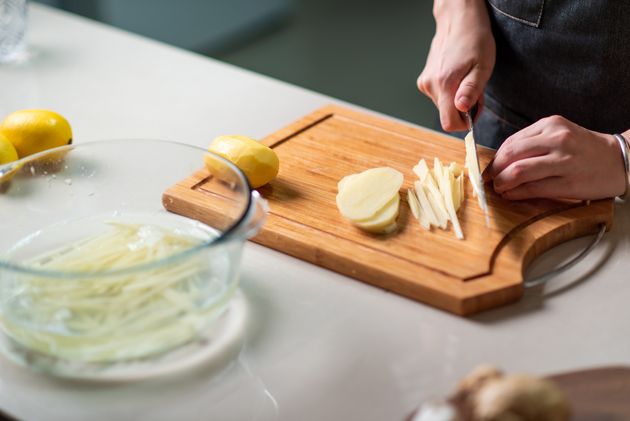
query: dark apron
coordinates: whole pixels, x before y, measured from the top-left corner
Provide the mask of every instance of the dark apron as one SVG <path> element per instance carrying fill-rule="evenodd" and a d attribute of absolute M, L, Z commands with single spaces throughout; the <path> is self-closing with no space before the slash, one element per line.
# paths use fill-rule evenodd
<path fill-rule="evenodd" d="M 588 129 L 608 133 L 622 132 L 630 128 L 630 1 L 624 0 L 488 0 L 488 7 L 497 47 L 497 58 L 494 72 L 486 88 L 485 109 L 475 125 L 476 137 L 479 143 L 496 149 L 510 135 L 544 117 L 558 114 Z"/>

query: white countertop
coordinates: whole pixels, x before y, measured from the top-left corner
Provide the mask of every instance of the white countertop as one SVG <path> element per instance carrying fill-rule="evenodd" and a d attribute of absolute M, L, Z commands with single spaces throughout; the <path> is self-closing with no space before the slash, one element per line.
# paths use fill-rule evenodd
<path fill-rule="evenodd" d="M 113 384 L 104 384 L 57 380 L 17 366 L 0 358 L 0 409 L 26 420 L 185 420 L 402 420 L 424 399 L 445 394 L 459 378 L 480 362 L 491 362 L 511 371 L 527 371 L 546 374 L 596 366 L 630 363 L 630 215 L 625 207 L 616 207 L 615 227 L 589 258 L 552 282 L 545 293 L 530 291 L 521 302 L 465 320 L 253 244 L 247 244 L 242 265 L 242 292 L 250 309 L 241 352 L 219 367 L 203 368 L 158 380 Z M 29 41 L 33 56 L 25 63 L 0 67 L 0 114 L 27 107 L 49 108 L 59 111 L 73 124 L 76 143 L 100 139 L 141 137 L 171 139 L 205 147 L 215 135 L 231 133 L 265 136 L 334 99 L 41 6 L 31 6 Z M 585 245 L 588 239 L 580 239 L 558 248 L 541 259 L 534 271 L 548 268 Z"/>

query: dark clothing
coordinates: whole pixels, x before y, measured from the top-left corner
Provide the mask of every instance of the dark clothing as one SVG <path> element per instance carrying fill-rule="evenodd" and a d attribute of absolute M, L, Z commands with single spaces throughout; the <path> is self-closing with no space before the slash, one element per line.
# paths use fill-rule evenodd
<path fill-rule="evenodd" d="M 486 108 L 475 125 L 478 142 L 497 149 L 506 137 L 544 117 L 558 114 L 588 129 L 608 133 L 622 132 L 630 128 L 630 13 L 630 0 L 488 0 L 488 7 L 497 49 L 495 69 L 486 89 Z"/>

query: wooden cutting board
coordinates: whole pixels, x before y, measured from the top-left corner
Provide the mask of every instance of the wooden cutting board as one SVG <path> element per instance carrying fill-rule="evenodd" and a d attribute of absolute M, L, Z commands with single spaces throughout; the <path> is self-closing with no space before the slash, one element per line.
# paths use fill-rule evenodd
<path fill-rule="evenodd" d="M 264 139 L 263 143 L 275 150 L 281 162 L 278 178 L 258 191 L 269 201 L 269 218 L 253 241 L 370 284 L 460 315 L 468 315 L 519 300 L 522 294 L 523 271 L 532 259 L 553 246 L 573 238 L 596 232 L 601 222 L 611 227 L 613 212 L 612 199 L 588 203 L 577 202 L 535 201 L 512 202 L 504 200 L 487 188 L 492 227 L 486 227 L 483 214 L 472 194 L 470 183 L 466 182 L 466 200 L 458 213 L 466 240 L 457 240 L 451 229 L 424 231 L 410 213 L 404 194 L 417 178 L 411 170 L 421 157 L 432 163 L 436 156 L 446 163 L 454 161 L 464 166 L 465 149 L 462 141 L 436 132 L 411 126 L 336 106 L 328 106 L 309 115 Z M 398 231 L 390 235 L 371 235 L 356 228 L 343 219 L 336 208 L 337 183 L 343 176 L 379 166 L 391 166 L 405 174 Z M 169 211 L 194 218 L 210 224 L 218 212 L 213 207 L 212 177 L 204 168 L 164 193 L 164 205 Z M 482 170 L 495 154 L 491 149 L 480 148 L 479 153 Z"/>

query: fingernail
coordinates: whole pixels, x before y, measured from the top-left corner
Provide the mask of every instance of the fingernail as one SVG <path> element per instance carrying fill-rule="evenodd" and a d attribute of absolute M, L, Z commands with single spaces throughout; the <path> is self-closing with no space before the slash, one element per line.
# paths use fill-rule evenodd
<path fill-rule="evenodd" d="M 457 99 L 459 106 L 463 108 L 467 109 L 471 106 L 471 102 L 472 102 L 470 97 L 466 95 L 460 95 Z"/>

